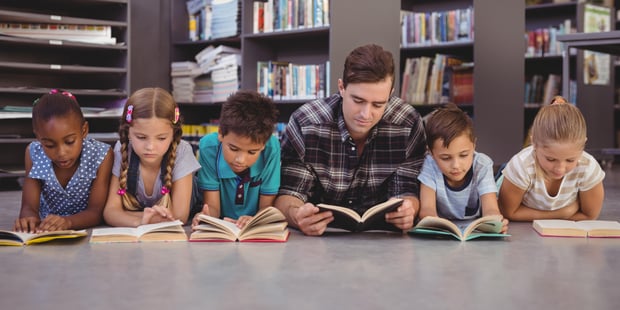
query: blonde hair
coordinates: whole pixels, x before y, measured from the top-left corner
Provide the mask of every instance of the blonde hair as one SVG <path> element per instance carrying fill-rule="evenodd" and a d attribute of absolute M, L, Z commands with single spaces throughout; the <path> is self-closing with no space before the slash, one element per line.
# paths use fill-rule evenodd
<path fill-rule="evenodd" d="M 119 182 L 123 208 L 134 211 L 143 209 L 133 194 L 126 192 L 129 163 L 129 151 L 128 147 L 129 143 L 129 129 L 132 125 L 132 121 L 136 119 L 148 119 L 153 117 L 170 120 L 170 124 L 173 130 L 173 138 L 167 152 L 164 157 L 167 161 L 163 183 L 162 191 L 163 197 L 156 203 L 167 208 L 171 208 L 170 190 L 172 185 L 172 172 L 176 158 L 176 151 L 182 135 L 181 121 L 179 118 L 178 106 L 170 94 L 166 90 L 159 88 L 143 88 L 133 93 L 128 99 L 125 105 L 119 129 L 119 133 L 121 146 L 121 164 Z"/>
<path fill-rule="evenodd" d="M 558 142 L 579 143 L 584 149 L 587 136 L 587 132 L 585 119 L 579 109 L 575 106 L 571 104 L 552 104 L 547 106 L 542 107 L 534 119 L 531 129 L 531 137 L 533 145 L 543 147 L 552 143 Z"/>

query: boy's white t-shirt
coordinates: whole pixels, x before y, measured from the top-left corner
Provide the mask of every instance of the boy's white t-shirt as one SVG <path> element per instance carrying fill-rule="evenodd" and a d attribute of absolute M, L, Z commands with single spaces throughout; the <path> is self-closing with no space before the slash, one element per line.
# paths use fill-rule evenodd
<path fill-rule="evenodd" d="M 490 157 L 482 153 L 475 152 L 471 169 L 472 177 L 470 182 L 457 189 L 451 188 L 447 185 L 443 174 L 435 161 L 430 154 L 426 155 L 423 167 L 418 178 L 421 183 L 434 190 L 436 194 L 436 207 L 438 216 L 449 219 L 458 220 L 465 220 L 481 217 L 481 205 L 480 196 L 490 193 L 497 193 L 497 188 L 494 180 L 493 171 L 493 162 Z"/>
<path fill-rule="evenodd" d="M 530 208 L 549 211 L 563 208 L 576 201 L 579 192 L 590 190 L 604 179 L 605 175 L 598 162 L 591 155 L 584 151 L 576 167 L 564 176 L 557 195 L 551 197 L 548 193 L 545 185 L 543 172 L 537 166 L 533 146 L 528 146 L 512 157 L 502 172 L 504 178 L 512 183 L 519 188 L 525 191 L 522 201 L 522 204 Z"/>

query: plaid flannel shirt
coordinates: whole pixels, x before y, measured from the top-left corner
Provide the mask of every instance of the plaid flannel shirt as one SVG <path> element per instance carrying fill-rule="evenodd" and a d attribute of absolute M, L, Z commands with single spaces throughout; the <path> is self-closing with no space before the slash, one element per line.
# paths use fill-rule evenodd
<path fill-rule="evenodd" d="M 305 202 L 331 204 L 349 207 L 361 213 L 370 207 L 392 197 L 419 196 L 419 182 L 417 178 L 424 161 L 425 149 L 425 137 L 422 119 L 417 111 L 397 97 L 391 97 L 381 120 L 371 131 L 367 140 L 362 155 L 358 156 L 355 144 L 347 131 L 342 113 L 342 97 L 337 93 L 330 97 L 315 100 L 305 104 L 294 112 L 291 116 L 282 140 L 282 166 L 280 194 L 293 196 Z"/>

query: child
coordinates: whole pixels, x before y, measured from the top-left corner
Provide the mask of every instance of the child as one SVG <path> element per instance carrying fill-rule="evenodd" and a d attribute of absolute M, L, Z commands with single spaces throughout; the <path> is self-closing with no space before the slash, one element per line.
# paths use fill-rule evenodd
<path fill-rule="evenodd" d="M 86 228 L 100 224 L 109 181 L 113 157 L 109 145 L 86 137 L 89 127 L 75 98 L 71 93 L 55 89 L 36 100 L 32 113 L 32 125 L 37 141 L 30 143 L 25 152 L 25 162 L 26 176 L 23 187 L 21 212 L 13 227 L 15 231 L 32 233 L 36 232 Z"/>
<path fill-rule="evenodd" d="M 466 220 L 488 215 L 500 215 L 497 200 L 497 189 L 493 175 L 493 162 L 487 155 L 475 151 L 475 140 L 472 121 L 467 114 L 455 106 L 437 109 L 427 120 L 425 126 L 428 150 L 421 172 L 418 178 L 421 182 L 420 193 L 420 208 L 419 217 L 438 216 L 453 220 Z M 502 232 L 507 232 L 508 221 L 503 219 Z"/>
<path fill-rule="evenodd" d="M 499 204 L 504 216 L 515 221 L 529 221 L 537 219 L 569 219 L 573 220 L 596 219 L 602 208 L 604 193 L 602 181 L 605 175 L 598 163 L 592 156 L 584 151 L 586 140 L 586 123 L 578 108 L 570 104 L 554 104 L 541 108 L 534 120 L 531 129 L 531 138 L 532 144 L 513 156 L 502 172 L 504 177 L 499 193 Z"/>
<path fill-rule="evenodd" d="M 200 168 L 188 142 L 181 140 L 182 130 L 179 109 L 171 95 L 161 88 L 143 88 L 132 94 L 126 102 L 119 130 L 120 141 L 114 146 L 114 162 L 108 197 L 104 211 L 104 218 L 109 225 L 134 227 L 139 225 L 179 219 L 186 223 L 190 214 L 192 191 L 193 172 Z"/>
<path fill-rule="evenodd" d="M 202 212 L 214 217 L 221 217 L 235 223 L 241 228 L 260 210 L 273 205 L 280 183 L 280 148 L 279 141 L 273 134 L 278 112 L 271 100 L 253 91 L 239 91 L 229 97 L 222 107 L 218 132 L 207 135 L 200 140 L 199 149 L 199 160 L 202 168 L 198 173 L 198 186 L 204 193 L 205 206 Z M 199 223 L 195 218 L 193 225 Z"/>

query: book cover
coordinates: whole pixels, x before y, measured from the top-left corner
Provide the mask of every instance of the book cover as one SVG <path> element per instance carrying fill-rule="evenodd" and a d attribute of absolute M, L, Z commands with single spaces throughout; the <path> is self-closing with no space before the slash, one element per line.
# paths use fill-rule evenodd
<path fill-rule="evenodd" d="M 0 230 L 0 246 L 4 245 L 11 246 L 20 246 L 37 244 L 59 239 L 71 239 L 83 237 L 87 235 L 86 230 L 63 230 L 38 233 L 27 233 L 4 230 Z"/>

